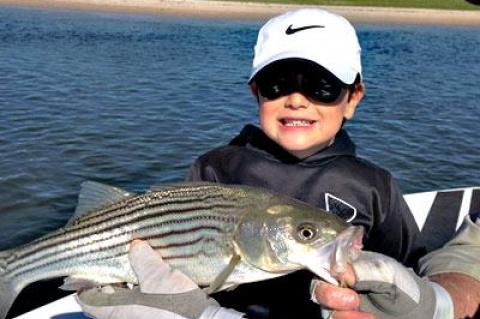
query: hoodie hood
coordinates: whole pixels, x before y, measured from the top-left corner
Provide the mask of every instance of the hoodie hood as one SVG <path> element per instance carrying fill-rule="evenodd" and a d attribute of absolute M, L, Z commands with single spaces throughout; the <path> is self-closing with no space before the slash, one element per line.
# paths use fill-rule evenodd
<path fill-rule="evenodd" d="M 355 156 L 355 146 L 348 134 L 344 129 L 340 130 L 335 137 L 334 143 L 331 145 L 308 157 L 303 159 L 299 159 L 288 152 L 275 142 L 268 137 L 261 129 L 248 123 L 242 130 L 229 144 L 236 146 L 243 146 L 263 154 L 263 156 L 268 157 L 274 160 L 286 163 L 305 165 L 308 166 L 321 164 L 338 156 Z"/>

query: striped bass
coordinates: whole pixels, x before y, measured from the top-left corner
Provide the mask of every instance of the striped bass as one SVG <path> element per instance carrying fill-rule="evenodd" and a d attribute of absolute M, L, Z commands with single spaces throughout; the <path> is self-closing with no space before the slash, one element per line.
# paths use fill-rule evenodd
<path fill-rule="evenodd" d="M 185 273 L 199 285 L 211 288 L 210 292 L 221 290 L 244 283 L 268 279 L 306 268 L 325 279 L 332 280 L 330 269 L 334 266 L 340 269 L 346 262 L 357 257 L 360 250 L 363 232 L 361 227 L 351 226 L 332 214 L 299 201 L 258 188 L 212 183 L 188 183 L 160 186 L 138 195 L 113 187 L 94 182 L 83 182 L 75 215 L 67 225 L 28 244 L 0 253 L 0 318 L 4 318 L 19 292 L 29 284 L 44 279 L 60 277 L 66 277 L 62 289 L 73 290 L 115 283 L 138 283 L 128 260 L 129 244 L 135 239 L 146 240 L 169 264 Z"/>

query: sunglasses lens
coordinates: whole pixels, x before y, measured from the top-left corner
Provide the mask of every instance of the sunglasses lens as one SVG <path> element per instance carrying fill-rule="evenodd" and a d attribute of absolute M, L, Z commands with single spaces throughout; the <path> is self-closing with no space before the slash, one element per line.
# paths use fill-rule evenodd
<path fill-rule="evenodd" d="M 293 92 L 297 91 L 303 94 L 308 98 L 320 103 L 327 104 L 335 102 L 340 96 L 345 85 L 339 80 L 331 74 L 326 71 L 320 72 L 310 70 L 303 70 L 296 68 L 271 68 L 262 71 L 255 79 L 260 95 L 269 100 L 273 100 L 283 96 L 289 95 Z"/>
<path fill-rule="evenodd" d="M 289 81 L 289 76 L 281 72 L 276 72 L 276 70 L 271 70 L 261 73 L 256 80 L 257 86 L 259 90 L 260 95 L 266 99 L 273 100 L 286 95 L 291 91 L 294 84 Z"/>
<path fill-rule="evenodd" d="M 269 100 L 273 100 L 285 95 L 287 95 L 286 91 L 286 87 L 284 86 L 280 83 L 271 83 L 267 85 L 259 85 L 259 92 L 261 96 Z"/>
<path fill-rule="evenodd" d="M 344 85 L 339 81 L 335 79 L 329 79 L 325 77 L 316 77 L 312 79 L 306 78 L 302 84 L 303 90 L 307 97 L 312 99 L 321 103 L 333 103 L 338 99 L 342 92 Z"/>

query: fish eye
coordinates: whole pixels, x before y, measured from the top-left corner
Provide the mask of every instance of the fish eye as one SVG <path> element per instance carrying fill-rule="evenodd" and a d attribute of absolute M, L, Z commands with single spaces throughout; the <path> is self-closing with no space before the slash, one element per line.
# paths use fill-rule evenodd
<path fill-rule="evenodd" d="M 309 241 L 315 238 L 317 234 L 317 230 L 315 226 L 311 224 L 307 223 L 298 226 L 297 230 L 297 234 L 300 240 L 305 241 Z"/>

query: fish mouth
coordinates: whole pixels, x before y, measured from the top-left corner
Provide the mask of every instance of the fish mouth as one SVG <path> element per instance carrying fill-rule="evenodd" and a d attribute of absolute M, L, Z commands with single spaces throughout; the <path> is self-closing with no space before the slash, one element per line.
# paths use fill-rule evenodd
<path fill-rule="evenodd" d="M 356 260 L 359 256 L 363 247 L 363 238 L 364 230 L 362 226 L 350 226 L 345 230 L 338 235 L 336 242 L 336 246 L 334 251 L 332 255 L 331 270 L 332 274 L 336 275 L 344 272 L 347 263 L 350 263 Z"/>
<path fill-rule="evenodd" d="M 359 226 L 350 226 L 340 233 L 335 240 L 322 247 L 320 247 L 316 254 L 314 261 L 306 267 L 323 280 L 332 284 L 338 285 L 337 277 L 345 272 L 347 264 L 352 262 L 359 258 L 363 245 L 362 242 L 364 231 L 363 227 Z"/>

